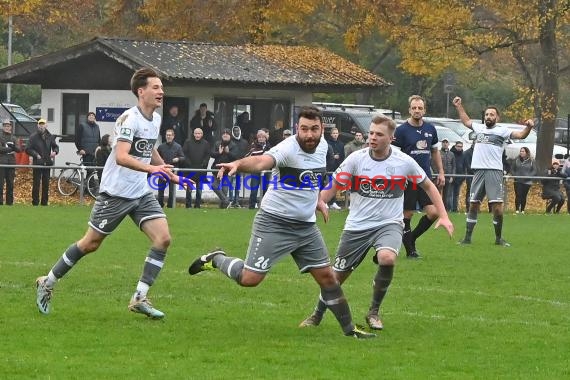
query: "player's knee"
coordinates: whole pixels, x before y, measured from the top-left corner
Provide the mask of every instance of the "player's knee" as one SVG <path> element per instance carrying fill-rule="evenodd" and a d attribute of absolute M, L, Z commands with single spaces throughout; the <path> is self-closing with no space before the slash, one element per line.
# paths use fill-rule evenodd
<path fill-rule="evenodd" d="M 379 260 L 379 264 L 381 265 L 390 266 L 394 266 L 396 262 L 396 255 L 393 251 L 383 250 L 377 253 L 377 255 Z"/>
<path fill-rule="evenodd" d="M 260 284 L 263 280 L 265 276 L 260 274 L 244 270 L 241 274 L 238 284 L 243 287 L 254 287 Z"/>

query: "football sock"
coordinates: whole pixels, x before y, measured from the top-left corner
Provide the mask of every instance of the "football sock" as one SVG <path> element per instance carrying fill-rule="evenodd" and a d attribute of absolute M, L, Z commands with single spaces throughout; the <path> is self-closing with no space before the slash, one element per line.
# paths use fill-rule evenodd
<path fill-rule="evenodd" d="M 405 218 L 403 219 L 404 223 L 404 227 L 402 239 L 403 244 L 407 254 L 410 254 L 413 249 L 412 244 L 411 220 L 410 218 Z"/>
<path fill-rule="evenodd" d="M 314 312 L 313 314 L 317 316 L 322 318 L 323 316 L 326 311 L 327 307 L 323 299 L 321 294 L 319 294 L 319 299 L 317 304 L 314 310 Z"/>
<path fill-rule="evenodd" d="M 498 240 L 500 239 L 502 235 L 503 215 L 498 215 L 493 217 L 493 223 L 495 231 L 496 240 Z"/>
<path fill-rule="evenodd" d="M 46 284 L 49 288 L 54 286 L 58 279 L 62 278 L 83 256 L 84 258 L 84 253 L 78 248 L 76 242 L 66 249 L 62 256 L 56 263 L 52 268 L 48 275 L 48 279 Z"/>
<path fill-rule="evenodd" d="M 434 222 L 436 220 L 430 220 L 427 215 L 423 215 L 415 228 L 412 232 L 412 242 L 415 243 L 415 240 L 418 238 L 429 229 Z"/>
<path fill-rule="evenodd" d="M 386 294 L 393 277 L 394 269 L 393 265 L 388 266 L 380 265 L 373 281 L 373 291 L 371 305 L 369 310 L 377 314 L 381 304 Z"/>
<path fill-rule="evenodd" d="M 466 231 L 465 240 L 471 240 L 471 237 L 474 229 L 477 222 L 477 213 L 475 212 L 469 211 L 466 220 Z"/>
<path fill-rule="evenodd" d="M 354 329 L 354 325 L 352 322 L 352 318 L 349 306 L 341 288 L 338 284 L 329 288 L 321 288 L 321 294 L 323 301 L 333 314 L 341 326 L 342 330 L 346 334 Z"/>
<path fill-rule="evenodd" d="M 151 248 L 146 259 L 144 264 L 143 271 L 140 281 L 149 285 L 152 286 L 155 280 L 163 266 L 166 254 L 166 252 L 155 248 Z"/>
<path fill-rule="evenodd" d="M 217 268 L 224 274 L 231 279 L 235 280 L 239 285 L 240 283 L 242 271 L 244 267 L 244 261 L 238 258 L 225 256 L 220 254 L 215 256 L 212 260 L 212 263 L 215 268 Z"/>

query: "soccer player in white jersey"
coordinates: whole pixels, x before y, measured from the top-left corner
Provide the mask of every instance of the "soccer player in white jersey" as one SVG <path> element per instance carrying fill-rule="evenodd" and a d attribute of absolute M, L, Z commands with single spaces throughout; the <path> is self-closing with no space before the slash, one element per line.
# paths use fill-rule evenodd
<path fill-rule="evenodd" d="M 535 124 L 531 119 L 525 121 L 526 127 L 519 131 L 512 131 L 498 124 L 500 117 L 498 109 L 492 106 L 487 107 L 484 114 L 484 120 L 485 124 L 473 123 L 462 106 L 462 101 L 460 97 L 454 97 L 453 103 L 457 110 L 462 123 L 476 133 L 476 143 L 474 147 L 471 167 L 474 171 L 470 194 L 470 205 L 466 220 L 466 233 L 464 239 L 458 242 L 463 245 L 471 243 L 472 234 L 477 221 L 477 217 L 481 203 L 486 193 L 493 215 L 493 223 L 495 231 L 495 244 L 501 246 L 508 247 L 511 245 L 502 237 L 503 215 L 503 166 L 502 157 L 505 141 L 510 138 L 515 139 L 523 139 L 527 137 Z"/>
<path fill-rule="evenodd" d="M 361 330 L 353 324 L 349 306 L 331 268 L 328 253 L 320 231 L 316 225 L 316 209 L 319 191 L 324 183 L 328 145 L 323 136 L 323 127 L 320 111 L 314 107 L 303 107 L 299 115 L 297 133 L 293 136 L 288 137 L 263 155 L 252 156 L 228 163 L 219 164 L 218 178 L 225 173 L 230 176 L 237 172 L 257 173 L 266 170 L 273 169 L 272 178 L 254 220 L 249 246 L 245 260 L 229 256 L 221 249 L 214 250 L 196 259 L 189 267 L 189 275 L 194 275 L 204 270 L 216 268 L 243 287 L 254 287 L 261 283 L 274 264 L 283 257 L 291 254 L 301 273 L 309 272 L 320 286 L 323 301 L 336 317 L 345 335 L 361 339 L 374 337 L 376 335 Z M 322 203 L 318 211 L 326 210 Z"/>
<path fill-rule="evenodd" d="M 435 227 L 443 226 L 451 237 L 453 233 L 453 225 L 449 219 L 437 188 L 416 161 L 405 153 L 391 148 L 390 144 L 394 137 L 396 124 L 390 117 L 378 116 L 373 118 L 369 131 L 368 148 L 357 151 L 346 158 L 333 175 L 335 185 L 321 191 L 319 201 L 319 210 L 332 198 L 337 190 L 350 190 L 351 207 L 342 232 L 333 265 L 337 279 L 342 284 L 365 258 L 370 248 L 374 249 L 373 262 L 380 264 L 373 281 L 372 301 L 365 319 L 371 329 L 380 331 L 383 327 L 379 310 L 393 277 L 394 267 L 402 241 L 403 227 L 403 202 L 406 179 L 409 186 L 418 186 L 424 190 L 435 207 L 439 218 Z M 300 327 L 316 326 L 320 324 L 327 307 L 321 294 L 313 314 L 300 323 Z M 328 210 L 324 209 L 323 216 L 328 222 Z"/>
<path fill-rule="evenodd" d="M 50 303 L 54 286 L 79 260 L 89 253 L 96 251 L 107 236 L 112 233 L 125 217 L 129 216 L 151 240 L 151 247 L 147 255 L 141 276 L 128 307 L 131 311 L 143 314 L 153 319 L 161 319 L 165 314 L 152 306 L 147 297 L 147 293 L 162 268 L 171 238 L 165 214 L 147 185 L 147 174 L 168 178 L 174 183 L 178 183 L 178 178 L 171 170 L 172 166 L 164 163 L 157 151 L 156 145 L 161 123 L 161 117 L 155 110 L 162 106 L 164 93 L 160 77 L 153 69 L 143 68 L 136 71 L 131 79 L 131 89 L 138 100 L 137 106 L 128 109 L 117 120 L 114 132 L 114 146 L 111 154 L 104 167 L 100 190 L 89 219 L 87 232 L 81 239 L 69 246 L 47 275 L 37 278 L 37 305 L 41 313 L 46 314 L 50 313 Z"/>

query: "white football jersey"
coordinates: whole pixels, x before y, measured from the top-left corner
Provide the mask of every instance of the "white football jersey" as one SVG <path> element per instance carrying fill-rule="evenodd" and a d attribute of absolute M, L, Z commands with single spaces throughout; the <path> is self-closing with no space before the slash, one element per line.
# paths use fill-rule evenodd
<path fill-rule="evenodd" d="M 116 161 L 116 152 L 115 147 L 118 141 L 127 141 L 132 144 L 129 154 L 134 158 L 146 164 L 150 163 L 154 148 L 157 143 L 161 122 L 161 116 L 154 111 L 152 120 L 147 119 L 141 112 L 137 106 L 135 106 L 125 111 L 117 120 L 115 125 L 112 145 L 113 149 L 106 162 L 103 172 L 100 188 L 100 192 L 104 192 L 110 195 L 124 198 L 133 199 L 138 198 L 150 191 L 147 181 L 147 173 L 134 170 L 118 165 Z"/>
<path fill-rule="evenodd" d="M 316 221 L 315 213 L 319 191 L 324 185 L 326 173 L 326 158 L 328 147 L 326 140 L 322 137 L 314 153 L 307 153 L 303 151 L 298 143 L 296 136 L 290 136 L 264 154 L 270 154 L 275 160 L 275 166 L 272 172 L 271 180 L 268 185 L 268 192 L 262 197 L 261 209 L 271 214 L 282 217 L 299 221 L 312 222 Z"/>
<path fill-rule="evenodd" d="M 502 156 L 505 142 L 510 137 L 511 131 L 506 127 L 501 126 L 497 124 L 492 128 L 487 128 L 486 125 L 478 123 L 472 123 L 472 128 L 476 133 L 476 141 L 473 152 L 471 167 L 473 169 L 490 169 L 503 170 Z"/>
<path fill-rule="evenodd" d="M 390 155 L 382 161 L 371 157 L 369 147 L 355 152 L 348 156 L 334 173 L 335 183 L 350 191 L 350 207 L 349 214 L 345 222 L 344 230 L 359 231 L 376 228 L 383 225 L 394 223 L 403 224 L 403 200 L 406 184 L 418 186 L 427 178 L 425 172 L 413 158 L 396 149 L 391 149 Z"/>

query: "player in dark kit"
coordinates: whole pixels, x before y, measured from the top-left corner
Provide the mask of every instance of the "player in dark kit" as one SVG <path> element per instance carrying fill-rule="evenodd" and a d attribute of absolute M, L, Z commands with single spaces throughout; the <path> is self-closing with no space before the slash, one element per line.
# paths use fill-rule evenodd
<path fill-rule="evenodd" d="M 440 188 L 444 186 L 445 180 L 442 162 L 439 150 L 436 145 L 438 141 L 437 131 L 433 125 L 423 120 L 426 111 L 424 98 L 413 94 L 409 99 L 409 108 L 410 118 L 396 129 L 393 145 L 400 147 L 402 151 L 413 158 L 425 172 L 427 176 L 431 178 L 431 163 L 433 162 L 438 171 L 438 176 L 435 184 Z M 416 248 L 416 241 L 422 234 L 428 230 L 438 217 L 435 206 L 422 187 L 407 186 L 404 196 L 404 232 L 402 240 L 408 258 L 416 259 L 421 257 Z M 411 229 L 411 220 L 418 204 L 425 213 L 422 217 L 413 231 Z"/>

